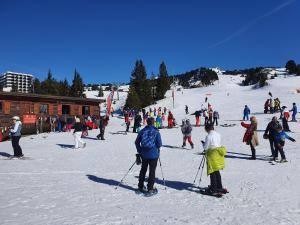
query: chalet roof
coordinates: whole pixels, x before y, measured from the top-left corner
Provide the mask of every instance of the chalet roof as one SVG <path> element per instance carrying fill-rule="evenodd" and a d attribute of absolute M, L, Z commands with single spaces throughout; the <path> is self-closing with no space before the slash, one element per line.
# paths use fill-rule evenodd
<path fill-rule="evenodd" d="M 48 100 L 52 102 L 53 101 L 59 101 L 74 102 L 78 103 L 79 102 L 83 102 L 92 104 L 104 102 L 106 100 L 100 99 L 95 99 L 85 98 L 73 97 L 59 96 L 47 95 L 22 93 L 18 92 L 1 92 L 0 90 L 0 100 L 3 99 L 8 99 L 6 98 L 13 99 L 11 98 L 18 100 L 26 100 L 31 99 L 37 101 L 41 100 L 46 101 Z"/>

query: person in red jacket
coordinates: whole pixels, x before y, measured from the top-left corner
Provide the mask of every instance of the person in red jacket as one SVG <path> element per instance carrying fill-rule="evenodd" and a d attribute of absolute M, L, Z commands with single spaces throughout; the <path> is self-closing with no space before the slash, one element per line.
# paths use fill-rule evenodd
<path fill-rule="evenodd" d="M 173 119 L 174 119 L 173 115 L 171 111 L 169 111 L 168 118 L 168 128 L 173 128 Z"/>
<path fill-rule="evenodd" d="M 248 146 L 249 144 L 251 149 L 252 155 L 251 160 L 255 160 L 256 158 L 256 151 L 255 147 L 259 144 L 257 134 L 257 122 L 256 117 L 253 116 L 250 118 L 251 124 L 247 124 L 243 122 L 241 122 L 241 124 L 245 129 L 246 127 L 246 131 L 243 138 L 243 142 L 245 142 Z"/>

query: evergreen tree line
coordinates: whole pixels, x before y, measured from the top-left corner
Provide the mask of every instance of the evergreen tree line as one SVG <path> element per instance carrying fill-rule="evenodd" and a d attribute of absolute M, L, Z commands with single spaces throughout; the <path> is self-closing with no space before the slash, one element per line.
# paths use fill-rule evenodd
<path fill-rule="evenodd" d="M 143 108 L 152 104 L 157 100 L 163 99 L 166 91 L 170 89 L 170 81 L 165 63 L 162 62 L 159 67 L 159 74 L 157 78 L 147 79 L 147 74 L 145 66 L 142 60 L 137 60 L 134 68 L 131 74 L 130 84 L 129 91 L 126 102 L 125 107 L 133 109 L 139 109 Z"/>
<path fill-rule="evenodd" d="M 289 60 L 286 64 L 286 69 L 288 70 L 289 74 L 297 74 L 295 75 L 300 76 L 300 64 L 295 64 L 297 63 L 293 60 Z"/>
<path fill-rule="evenodd" d="M 211 70 L 211 69 L 206 68 L 202 67 L 200 69 L 196 69 L 182 74 L 174 75 L 174 79 L 179 81 L 177 83 L 185 88 L 191 88 L 190 81 L 201 81 L 201 83 L 203 86 L 207 86 L 213 84 L 214 81 L 218 80 L 218 76 L 216 72 Z"/>
<path fill-rule="evenodd" d="M 84 84 L 82 79 L 78 71 L 75 70 L 74 75 L 74 77 L 71 85 L 70 86 L 66 78 L 63 80 L 57 81 L 53 76 L 51 70 L 49 70 L 46 79 L 42 81 L 36 78 L 33 82 L 33 93 L 38 94 L 61 96 L 80 97 L 84 98 L 86 97 L 84 93 Z"/>
<path fill-rule="evenodd" d="M 241 83 L 246 86 L 249 85 L 259 84 L 260 87 L 262 87 L 266 85 L 266 80 L 267 82 L 268 77 L 267 73 L 263 72 L 263 68 L 261 67 L 256 67 L 258 68 L 254 68 L 243 70 L 243 74 L 245 74 L 245 80 Z"/>

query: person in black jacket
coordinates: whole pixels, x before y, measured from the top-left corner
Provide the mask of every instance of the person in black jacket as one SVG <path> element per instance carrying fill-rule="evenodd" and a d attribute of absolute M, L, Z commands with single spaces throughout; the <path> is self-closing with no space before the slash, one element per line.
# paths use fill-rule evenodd
<path fill-rule="evenodd" d="M 275 149 L 276 145 L 275 140 L 275 136 L 277 131 L 276 130 L 280 125 L 280 124 L 276 116 L 274 116 L 271 121 L 271 122 L 268 123 L 267 127 L 263 136 L 265 139 L 269 139 L 271 151 L 272 157 L 273 159 L 275 156 Z"/>
<path fill-rule="evenodd" d="M 109 118 L 107 117 L 109 116 L 100 116 L 99 125 L 100 134 L 97 135 L 97 139 L 105 140 L 104 135 L 105 131 L 105 127 L 107 126 Z"/>
<path fill-rule="evenodd" d="M 84 149 L 86 145 L 86 144 L 81 138 L 83 128 L 83 124 L 81 123 L 80 118 L 76 118 L 75 120 L 74 129 L 73 135 L 75 140 L 75 149 L 78 149 L 79 147 L 79 143 L 81 143 Z"/>
<path fill-rule="evenodd" d="M 140 116 L 140 112 L 138 112 L 135 117 L 134 120 L 133 134 L 134 133 L 138 133 L 140 130 L 142 119 L 141 114 Z"/>

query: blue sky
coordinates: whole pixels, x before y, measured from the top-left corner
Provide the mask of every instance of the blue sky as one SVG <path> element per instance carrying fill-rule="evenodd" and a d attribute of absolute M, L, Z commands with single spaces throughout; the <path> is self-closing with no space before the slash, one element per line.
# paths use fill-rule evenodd
<path fill-rule="evenodd" d="M 75 68 L 82 74 L 85 83 L 122 82 L 128 82 L 136 59 L 144 60 L 149 77 L 153 73 L 158 73 L 159 63 L 164 60 L 170 74 L 182 73 L 202 66 L 211 67 L 218 66 L 225 69 L 245 68 L 257 66 L 284 66 L 288 59 L 293 59 L 300 64 L 300 0 L 225 0 L 212 1 L 208 0 L 112 0 L 108 1 L 100 0 L 49 0 L 45 1 L 39 0 L 0 0 L 0 73 L 9 70 L 30 73 L 41 79 L 45 78 L 50 67 L 56 79 L 62 79 L 66 78 L 71 81 Z"/>

